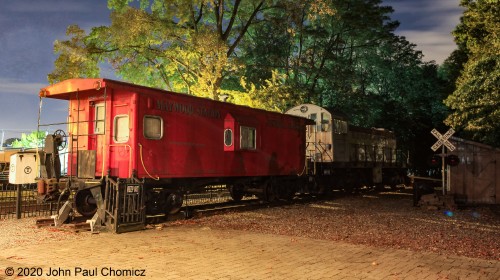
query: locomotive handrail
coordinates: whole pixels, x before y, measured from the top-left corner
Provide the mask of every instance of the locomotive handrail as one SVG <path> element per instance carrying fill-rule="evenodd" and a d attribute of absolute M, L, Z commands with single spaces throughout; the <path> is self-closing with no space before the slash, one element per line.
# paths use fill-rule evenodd
<path fill-rule="evenodd" d="M 325 145 L 324 144 L 324 143 L 319 142 L 315 142 L 311 141 L 312 142 L 306 142 L 306 150 L 309 145 L 310 144 L 314 144 L 315 151 L 317 151 L 321 153 L 322 156 L 324 151 L 325 153 L 327 150 Z M 333 161 L 333 159 L 327 152 L 326 154 L 329 159 Z M 319 162 L 322 162 L 322 158 L 321 156 L 321 161 Z M 326 144 L 326 145 L 330 145 L 328 144 Z"/>
<path fill-rule="evenodd" d="M 327 152 L 327 150 L 325 146 L 324 147 L 323 143 L 319 142 L 316 144 L 320 145 L 318 146 L 324 150 L 319 152 L 326 152 L 325 154 L 326 154 L 331 161 L 333 161 L 333 159 Z M 330 144 L 325 144 L 328 145 Z M 323 156 L 323 153 L 322 154 Z"/>

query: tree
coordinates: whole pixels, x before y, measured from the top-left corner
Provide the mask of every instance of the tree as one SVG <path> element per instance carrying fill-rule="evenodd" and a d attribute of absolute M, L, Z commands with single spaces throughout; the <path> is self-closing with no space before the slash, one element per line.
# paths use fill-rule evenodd
<path fill-rule="evenodd" d="M 391 38 L 391 32 L 398 24 L 390 21 L 387 15 L 393 9 L 389 7 L 380 6 L 381 1 L 352 0 L 348 1 L 283 1 L 274 10 L 263 13 L 263 21 L 249 30 L 249 39 L 242 43 L 242 60 L 249 66 L 244 69 L 243 76 L 247 77 L 248 81 L 257 85 L 266 83 L 272 76 L 273 71 L 277 71 L 285 77 L 284 85 L 293 88 L 299 99 L 325 106 L 345 105 L 337 96 L 350 95 L 346 100 L 352 100 L 352 93 L 361 88 L 358 73 L 365 71 L 357 66 L 364 64 L 371 68 L 367 60 L 377 55 L 377 46 L 381 41 Z"/>
<path fill-rule="evenodd" d="M 59 55 L 54 64 L 55 68 L 53 72 L 47 75 L 50 83 L 67 79 L 79 77 L 97 77 L 99 74 L 99 68 L 96 60 L 92 56 L 91 51 L 86 48 L 86 44 L 87 38 L 84 30 L 75 25 L 72 25 L 67 28 L 66 35 L 73 37 L 69 40 L 65 41 L 56 41 L 54 45 L 54 51 L 59 54 Z"/>
<path fill-rule="evenodd" d="M 13 142 L 22 140 L 19 138 L 9 138 L 5 140 L 3 144 L 3 147 L 11 147 L 13 143 Z"/>
<path fill-rule="evenodd" d="M 43 131 L 34 131 L 29 134 L 22 133 L 21 138 L 22 139 L 13 141 L 12 146 L 14 148 L 30 148 L 43 147 L 44 143 L 45 137 L 47 133 Z"/>
<path fill-rule="evenodd" d="M 54 72 L 49 75 L 50 83 L 61 80 L 68 75 L 82 77 L 94 76 L 99 73 L 94 71 L 100 62 L 110 62 L 120 76 L 126 80 L 139 84 L 169 89 L 212 98 L 217 100 L 225 77 L 234 71 L 238 66 L 236 55 L 238 46 L 245 36 L 251 24 L 257 21 L 258 14 L 263 10 L 265 0 L 226 1 L 222 0 L 174 1 L 165 1 L 159 0 L 149 1 L 139 0 L 140 7 L 136 8 L 130 5 L 131 0 L 108 0 L 108 7 L 112 10 L 110 26 L 94 27 L 89 35 L 83 35 L 81 29 L 71 26 L 68 30 L 68 34 L 73 37 L 68 41 L 56 42 L 55 50 L 59 55 Z M 75 71 L 82 64 L 81 72 Z"/>
<path fill-rule="evenodd" d="M 458 45 L 468 56 L 462 72 L 456 82 L 456 89 L 445 101 L 446 105 L 450 107 L 453 111 L 446 120 L 446 124 L 458 129 L 464 129 L 465 135 L 469 135 L 475 140 L 500 147 L 500 40 L 498 36 L 500 32 L 500 6 L 497 1 L 487 0 L 462 0 L 461 5 L 466 8 L 460 23 L 453 32 Z"/>

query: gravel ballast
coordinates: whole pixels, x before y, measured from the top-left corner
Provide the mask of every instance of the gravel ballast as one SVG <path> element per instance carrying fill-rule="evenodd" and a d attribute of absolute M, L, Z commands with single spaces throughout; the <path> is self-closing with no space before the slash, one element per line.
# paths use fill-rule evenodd
<path fill-rule="evenodd" d="M 231 229 L 325 240 L 339 241 L 370 246 L 432 252 L 447 255 L 456 255 L 500 261 L 500 217 L 498 209 L 490 206 L 470 207 L 458 210 L 452 209 L 428 210 L 424 207 L 414 207 L 411 193 L 387 192 L 373 193 L 344 196 L 340 194 L 328 200 L 265 208 L 247 212 L 232 212 L 200 218 L 189 223 L 195 222 L 216 229 Z"/>
<path fill-rule="evenodd" d="M 259 209 L 246 211 L 231 210 L 214 215 L 197 217 L 193 219 L 168 222 L 163 225 L 166 231 L 168 227 L 197 225 L 217 230 L 240 230 L 259 233 L 284 235 L 293 238 L 297 237 L 350 243 L 385 248 L 392 248 L 423 252 L 430 252 L 446 255 L 454 255 L 500 261 L 500 220 L 499 207 L 487 206 L 468 207 L 463 209 L 451 209 L 429 210 L 424 207 L 413 207 L 412 194 L 403 192 L 366 192 L 361 194 L 351 195 L 335 194 L 330 199 L 301 202 L 278 206 L 265 206 Z M 63 228 L 46 227 L 36 228 L 36 218 L 0 220 L 0 249 L 67 240 L 78 240 L 94 237 L 88 232 L 76 232 Z M 112 238 L 113 233 L 102 233 L 108 235 Z"/>

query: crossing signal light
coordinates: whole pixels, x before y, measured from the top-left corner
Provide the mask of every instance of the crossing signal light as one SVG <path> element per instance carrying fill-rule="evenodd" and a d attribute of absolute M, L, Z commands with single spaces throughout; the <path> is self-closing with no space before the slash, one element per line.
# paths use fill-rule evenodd
<path fill-rule="evenodd" d="M 448 155 L 446 158 L 446 164 L 450 165 L 451 166 L 456 166 L 458 165 L 460 161 L 458 156 L 456 155 Z"/>
<path fill-rule="evenodd" d="M 430 159 L 430 166 L 433 167 L 437 167 L 441 165 L 441 156 L 437 155 L 433 155 Z"/>

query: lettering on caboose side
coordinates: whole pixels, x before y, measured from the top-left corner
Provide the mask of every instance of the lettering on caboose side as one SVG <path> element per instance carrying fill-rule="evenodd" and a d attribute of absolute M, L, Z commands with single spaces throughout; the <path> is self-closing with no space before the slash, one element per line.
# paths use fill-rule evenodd
<path fill-rule="evenodd" d="M 300 131 L 302 128 L 299 121 L 297 120 L 289 120 L 285 121 L 280 119 L 273 119 L 271 118 L 267 120 L 267 125 L 271 127 L 286 129 L 297 130 L 295 131 Z"/>
<path fill-rule="evenodd" d="M 163 111 L 170 112 L 179 113 L 189 115 L 195 115 L 208 118 L 214 118 L 218 119 L 221 118 L 220 111 L 216 109 L 204 107 L 196 107 L 191 104 L 187 104 L 174 102 L 170 102 L 165 100 L 157 100 L 156 105 L 156 109 Z"/>

